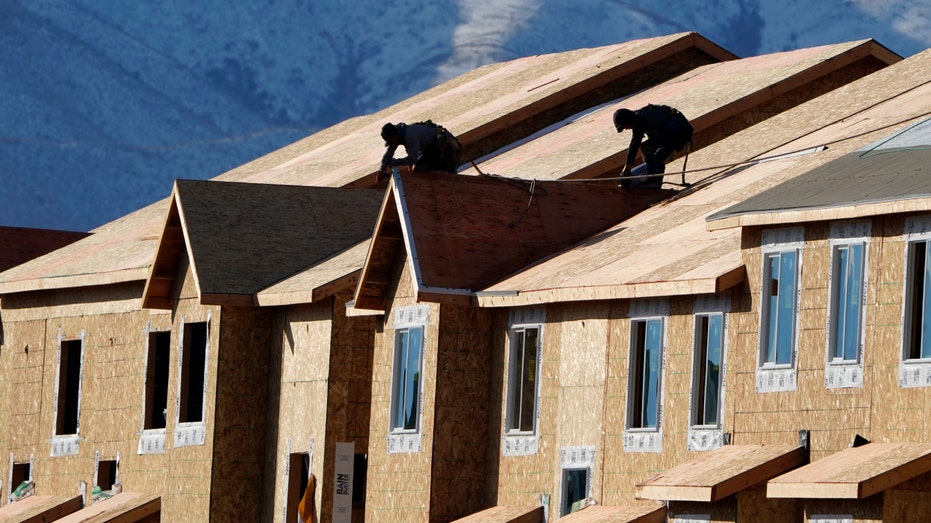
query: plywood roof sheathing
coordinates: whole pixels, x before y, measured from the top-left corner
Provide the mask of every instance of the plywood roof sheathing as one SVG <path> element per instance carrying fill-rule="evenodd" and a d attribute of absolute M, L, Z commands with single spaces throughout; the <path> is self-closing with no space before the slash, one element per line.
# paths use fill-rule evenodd
<path fill-rule="evenodd" d="M 690 501 L 715 502 L 742 490 L 765 481 L 804 464 L 806 457 L 804 448 L 779 445 L 726 445 L 657 475 L 637 485 L 637 498 L 665 501 Z"/>

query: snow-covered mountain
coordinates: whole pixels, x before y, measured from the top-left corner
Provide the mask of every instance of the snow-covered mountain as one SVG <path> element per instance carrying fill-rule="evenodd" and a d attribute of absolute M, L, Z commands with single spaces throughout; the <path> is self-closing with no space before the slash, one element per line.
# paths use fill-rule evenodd
<path fill-rule="evenodd" d="M 351 116 L 373 112 L 480 65 L 524 56 L 604 45 L 651 36 L 694 30 L 738 55 L 747 56 L 871 37 L 904 57 L 931 47 L 931 1 L 922 0 L 679 0 L 632 2 L 617 0 L 442 0 L 434 3 L 403 0 L 310 0 L 230 2 L 226 0 L 0 0 L 0 225 L 89 230 L 168 195 L 174 178 L 207 179 Z"/>

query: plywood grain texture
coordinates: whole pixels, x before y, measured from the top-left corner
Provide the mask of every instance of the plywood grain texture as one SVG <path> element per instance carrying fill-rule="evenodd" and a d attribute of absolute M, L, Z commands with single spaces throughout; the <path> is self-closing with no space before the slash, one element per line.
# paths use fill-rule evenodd
<path fill-rule="evenodd" d="M 82 509 L 57 520 L 57 523 L 132 523 L 146 521 L 151 521 L 149 517 L 160 512 L 161 508 L 161 500 L 158 495 L 132 492 L 122 492 L 108 499 L 87 506 Z"/>
<path fill-rule="evenodd" d="M 695 459 L 672 468 L 637 485 L 637 494 L 639 498 L 659 500 L 693 501 L 716 502 L 753 485 L 763 482 L 803 464 L 804 454 L 802 447 L 781 446 L 777 445 L 767 446 L 727 445 L 706 453 Z"/>
<path fill-rule="evenodd" d="M 666 506 L 645 502 L 639 505 L 626 506 L 592 505 L 558 519 L 567 523 L 593 523 L 597 522 L 608 523 L 661 523 L 666 521 Z"/>
<path fill-rule="evenodd" d="M 929 112 L 927 78 L 925 74 L 931 53 L 922 53 L 782 113 L 690 155 L 688 168 L 703 170 L 694 174 L 692 188 L 619 224 L 535 266 L 484 289 L 477 299 L 481 306 L 510 306 L 568 300 L 611 299 L 716 292 L 741 280 L 743 262 L 739 258 L 740 235 L 727 234 L 723 224 L 711 221 L 707 231 L 705 218 L 726 207 L 800 175 L 861 146 L 880 139 L 912 124 L 917 116 Z M 770 158 L 782 153 L 799 151 L 828 143 L 832 145 L 824 152 L 760 163 L 742 163 L 757 157 Z M 675 172 L 675 162 L 668 171 Z"/>
<path fill-rule="evenodd" d="M 0 509 L 0 521 L 7 523 L 42 523 L 54 521 L 82 508 L 82 500 L 80 496 L 69 497 L 65 496 L 49 496 L 33 495 L 14 503 L 8 503 Z"/>
<path fill-rule="evenodd" d="M 482 67 L 371 115 L 349 119 L 214 178 L 218 180 L 296 185 L 371 187 L 384 147 L 378 132 L 385 122 L 432 120 L 447 126 L 469 148 L 494 150 L 518 138 L 514 131 L 525 136 L 580 110 L 582 106 L 636 91 L 700 65 L 737 57 L 696 33 L 681 33 L 598 48 L 535 56 Z M 0 293 L 39 288 L 97 285 L 146 279 L 170 201 L 169 197 L 92 231 L 93 235 L 32 263 L 0 275 Z"/>
<path fill-rule="evenodd" d="M 770 480 L 767 484 L 767 497 L 852 499 L 864 499 L 931 470 L 931 444 L 881 443 L 871 443 L 858 447 L 851 447 Z"/>
<path fill-rule="evenodd" d="M 543 507 L 521 507 L 495 506 L 477 512 L 468 516 L 454 520 L 455 523 L 543 523 L 544 519 L 544 512 Z"/>

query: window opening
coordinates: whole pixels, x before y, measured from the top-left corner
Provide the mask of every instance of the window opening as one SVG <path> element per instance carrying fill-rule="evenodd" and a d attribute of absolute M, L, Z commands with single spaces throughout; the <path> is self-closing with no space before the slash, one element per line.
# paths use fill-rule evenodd
<path fill-rule="evenodd" d="M 931 264 L 929 264 L 929 249 L 931 249 L 931 241 L 924 240 L 910 242 L 908 246 L 908 269 L 906 307 L 905 359 L 924 359 L 931 358 L 931 321 L 928 321 L 929 307 L 931 303 Z"/>
<path fill-rule="evenodd" d="M 396 331 L 392 403 L 390 429 L 397 432 L 407 431 L 412 432 L 419 428 L 419 401 L 421 382 L 421 368 L 423 337 L 423 327 L 400 328 Z"/>
<path fill-rule="evenodd" d="M 653 429 L 658 428 L 659 415 L 660 373 L 663 331 L 663 323 L 660 318 L 632 321 L 632 340 L 630 374 L 629 428 L 642 429 Z"/>
<path fill-rule="evenodd" d="M 299 521 L 298 514 L 299 505 L 305 494 L 312 497 L 315 496 L 315 492 L 307 492 L 310 475 L 310 453 L 290 453 L 289 464 L 286 518 L 287 522 Z"/>
<path fill-rule="evenodd" d="M 202 322 L 184 324 L 184 327 L 179 405 L 179 422 L 183 423 L 204 421 L 204 394 L 207 341 L 207 322 Z"/>
<path fill-rule="evenodd" d="M 695 356 L 695 365 L 694 372 L 695 380 L 694 387 L 695 403 L 693 407 L 693 425 L 702 426 L 719 426 L 721 404 L 722 370 L 723 342 L 724 344 L 723 328 L 724 318 L 723 314 L 703 314 L 696 315 Z"/>
<path fill-rule="evenodd" d="M 580 469 L 563 469 L 563 476 L 562 516 L 578 511 L 585 506 L 585 501 L 588 497 L 588 493 L 589 485 L 588 484 L 589 468 L 582 468 Z"/>
<path fill-rule="evenodd" d="M 538 387 L 539 363 L 538 359 L 539 351 L 539 327 L 518 327 L 511 330 L 511 340 L 510 367 L 508 382 L 508 400 L 509 414 L 507 418 L 507 431 L 512 432 L 535 433 Z"/>
<path fill-rule="evenodd" d="M 164 332 L 150 332 L 148 350 L 146 372 L 145 405 L 145 413 L 144 430 L 164 429 L 166 425 L 166 415 L 168 392 L 168 383 L 170 363 L 170 352 L 171 334 L 169 330 Z"/>
<path fill-rule="evenodd" d="M 797 251 L 793 250 L 766 254 L 764 260 L 764 310 L 762 315 L 764 322 L 761 338 L 763 342 L 761 363 L 765 366 L 780 365 L 791 365 L 794 346 L 795 328 L 795 310 L 797 290 Z"/>
<path fill-rule="evenodd" d="M 82 340 L 62 340 L 61 345 L 59 367 L 59 376 L 57 395 L 57 414 L 55 435 L 73 435 L 78 433 L 79 420 L 82 350 Z"/>

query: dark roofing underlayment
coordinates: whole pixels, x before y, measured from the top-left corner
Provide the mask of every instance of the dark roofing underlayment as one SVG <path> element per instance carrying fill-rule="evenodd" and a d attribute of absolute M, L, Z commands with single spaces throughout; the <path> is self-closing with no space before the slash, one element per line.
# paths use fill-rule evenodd
<path fill-rule="evenodd" d="M 741 215 L 794 210 L 844 207 L 857 204 L 876 203 L 908 199 L 931 197 L 931 118 L 885 139 L 838 158 L 788 182 L 778 185 L 738 204 L 708 216 L 708 221 Z"/>

